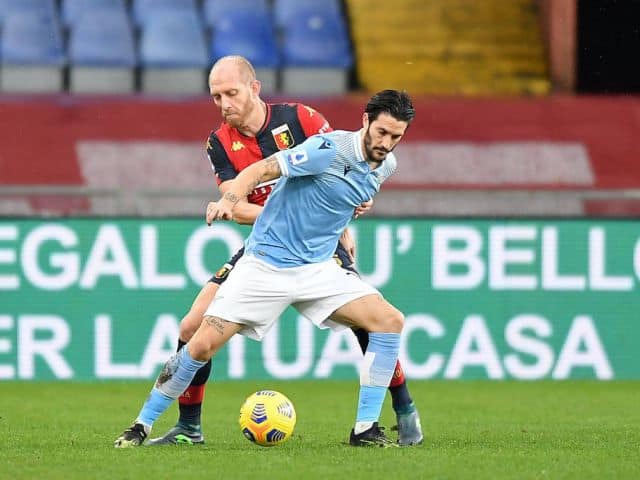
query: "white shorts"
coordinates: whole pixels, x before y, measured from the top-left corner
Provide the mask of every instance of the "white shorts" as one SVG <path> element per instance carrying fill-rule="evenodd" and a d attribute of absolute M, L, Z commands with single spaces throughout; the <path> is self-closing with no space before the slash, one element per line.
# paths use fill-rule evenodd
<path fill-rule="evenodd" d="M 235 323 L 246 325 L 239 333 L 260 341 L 290 304 L 319 328 L 342 329 L 346 326 L 326 318 L 337 309 L 353 300 L 368 295 L 380 293 L 374 288 L 362 281 L 358 275 L 342 268 L 332 259 L 319 263 L 290 268 L 278 268 L 247 254 L 239 260 L 225 282 L 221 285 L 213 301 L 205 312 L 206 316 L 213 316 Z"/>

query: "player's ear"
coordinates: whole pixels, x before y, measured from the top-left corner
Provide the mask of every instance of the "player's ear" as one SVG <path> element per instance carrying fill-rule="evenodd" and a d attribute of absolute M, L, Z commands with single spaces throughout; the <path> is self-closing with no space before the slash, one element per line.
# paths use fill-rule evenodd
<path fill-rule="evenodd" d="M 362 117 L 362 121 L 364 129 L 367 130 L 369 125 L 369 118 L 367 113 L 365 112 Z"/>
<path fill-rule="evenodd" d="M 260 95 L 261 87 L 261 82 L 257 79 L 252 81 L 250 87 L 252 92 L 255 96 L 259 96 Z"/>

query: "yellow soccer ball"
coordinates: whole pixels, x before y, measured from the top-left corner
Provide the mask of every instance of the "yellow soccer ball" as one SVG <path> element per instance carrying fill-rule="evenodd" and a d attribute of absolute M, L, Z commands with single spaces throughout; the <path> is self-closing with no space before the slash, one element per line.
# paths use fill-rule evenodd
<path fill-rule="evenodd" d="M 262 446 L 273 446 L 283 443 L 291 437 L 296 421 L 296 414 L 293 404 L 286 396 L 279 392 L 270 390 L 261 390 L 249 396 L 241 406 L 239 420 L 240 429 L 245 437 L 252 442 Z"/>

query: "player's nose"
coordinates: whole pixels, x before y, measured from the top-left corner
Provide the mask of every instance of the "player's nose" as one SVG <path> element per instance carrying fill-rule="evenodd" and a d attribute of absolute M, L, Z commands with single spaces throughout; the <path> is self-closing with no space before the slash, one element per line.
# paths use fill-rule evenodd
<path fill-rule="evenodd" d="M 221 100 L 221 107 L 224 112 L 225 112 L 229 111 L 232 107 L 231 102 L 225 97 L 224 96 Z"/>

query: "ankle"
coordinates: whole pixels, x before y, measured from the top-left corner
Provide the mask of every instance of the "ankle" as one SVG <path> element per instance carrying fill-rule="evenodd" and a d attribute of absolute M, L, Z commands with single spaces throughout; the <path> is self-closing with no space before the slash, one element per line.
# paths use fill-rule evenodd
<path fill-rule="evenodd" d="M 416 410 L 415 404 L 413 402 L 409 402 L 411 403 L 394 406 L 394 409 L 397 415 L 406 415 L 415 412 Z"/>
<path fill-rule="evenodd" d="M 365 431 L 370 429 L 373 426 L 374 422 L 356 422 L 355 426 L 354 427 L 354 434 L 358 435 L 359 434 Z"/>
<path fill-rule="evenodd" d="M 178 421 L 176 425 L 178 427 L 193 433 L 200 433 L 201 431 L 201 424 L 199 423 L 195 423 L 182 421 Z"/>

